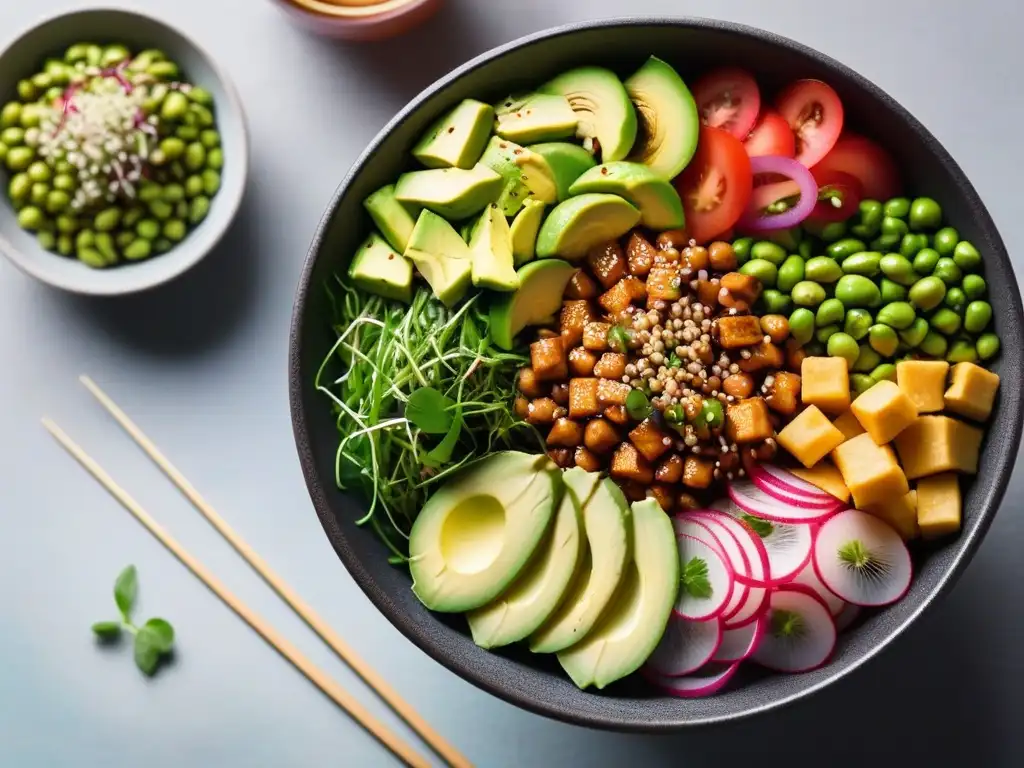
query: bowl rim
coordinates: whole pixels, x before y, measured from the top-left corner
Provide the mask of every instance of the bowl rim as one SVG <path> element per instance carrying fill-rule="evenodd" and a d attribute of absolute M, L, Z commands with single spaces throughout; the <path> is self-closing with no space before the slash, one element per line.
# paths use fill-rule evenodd
<path fill-rule="evenodd" d="M 816 61 L 840 73 L 876 99 L 888 102 L 956 180 L 958 189 L 977 216 L 980 226 L 998 247 L 994 255 L 1017 286 L 1011 262 L 998 229 L 972 183 L 948 151 L 917 118 L 876 84 L 827 54 L 779 34 L 750 25 L 704 17 L 647 15 L 616 17 L 564 24 L 523 36 L 479 54 L 426 87 L 407 104 L 380 130 L 350 167 L 332 197 L 316 229 L 299 277 L 291 321 L 288 362 L 290 408 L 295 442 L 307 490 L 324 531 L 346 569 L 377 610 L 412 643 L 445 668 L 490 694 L 532 713 L 568 723 L 614 731 L 640 733 L 668 733 L 696 727 L 736 722 L 793 704 L 816 693 L 866 664 L 888 647 L 954 586 L 985 536 L 1005 494 L 1021 440 L 1023 392 L 1006 389 L 1001 395 L 1000 407 L 1010 410 L 1011 446 L 993 458 L 994 481 L 980 504 L 984 510 L 975 529 L 962 533 L 948 568 L 904 620 L 886 629 L 875 646 L 841 666 L 819 682 L 767 702 L 752 704 L 723 714 L 628 722 L 613 714 L 582 714 L 532 699 L 526 692 L 503 684 L 499 675 L 481 669 L 476 663 L 449 652 L 423 634 L 396 604 L 388 599 L 357 560 L 352 543 L 342 534 L 333 534 L 326 521 L 335 517 L 324 493 L 316 487 L 317 471 L 305 398 L 308 383 L 302 379 L 303 322 L 320 244 L 345 193 L 387 137 L 430 99 L 467 74 L 520 48 L 586 31 L 627 27 L 658 26 L 724 32 L 780 47 Z M 1024 324 L 1024 309 L 1019 289 L 1011 291 L 1009 311 L 1017 324 Z"/>
<path fill-rule="evenodd" d="M 251 144 L 247 116 L 236 86 L 228 73 L 210 52 L 190 35 L 158 14 L 120 7 L 104 5 L 81 9 L 58 11 L 20 29 L 0 51 L 0 58 L 25 38 L 40 28 L 64 19 L 112 13 L 144 20 L 178 36 L 204 60 L 223 89 L 227 98 L 227 112 L 237 114 L 241 127 L 237 161 L 239 185 L 238 192 L 226 201 L 228 205 L 223 223 L 214 233 L 206 248 L 192 248 L 189 256 L 179 260 L 174 269 L 154 274 L 149 280 L 138 280 L 123 286 L 107 287 L 100 283 L 84 285 L 81 281 L 51 275 L 37 267 L 33 256 L 24 253 L 0 233 L 0 252 L 23 273 L 47 285 L 75 294 L 87 296 L 123 296 L 142 292 L 173 281 L 196 265 L 218 246 L 237 217 L 245 195 L 250 164 Z M 162 259 L 171 256 L 175 250 L 188 242 L 188 237 L 166 253 L 151 258 Z M 103 275 L 105 270 L 96 270 L 97 275 Z M 67 258 L 55 254 L 53 258 Z M 131 269 L 132 264 L 121 267 Z M 8 204 L 6 198 L 1 204 Z"/>

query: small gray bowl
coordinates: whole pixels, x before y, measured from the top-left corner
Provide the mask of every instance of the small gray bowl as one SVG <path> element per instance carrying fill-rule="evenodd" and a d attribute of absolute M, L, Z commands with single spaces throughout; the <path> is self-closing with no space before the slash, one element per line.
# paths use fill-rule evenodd
<path fill-rule="evenodd" d="M 120 43 L 134 50 L 160 48 L 179 64 L 188 80 L 207 89 L 213 96 L 225 157 L 221 188 L 215 196 L 208 217 L 169 252 L 142 261 L 99 270 L 91 268 L 73 258 L 49 252 L 39 246 L 34 236 L 18 227 L 15 212 L 5 192 L 0 195 L 0 251 L 24 272 L 47 284 L 74 293 L 99 296 L 121 295 L 142 291 L 169 281 L 191 268 L 216 246 L 234 219 L 243 198 L 248 169 L 249 142 L 243 108 L 235 88 L 228 76 L 199 45 L 167 24 L 148 15 L 124 10 L 100 8 L 63 14 L 47 19 L 19 35 L 0 55 L 0 105 L 15 98 L 18 81 L 38 71 L 46 57 L 60 58 L 68 46 L 77 42 Z M 2 175 L 5 190 L 9 175 L 5 168 Z"/>

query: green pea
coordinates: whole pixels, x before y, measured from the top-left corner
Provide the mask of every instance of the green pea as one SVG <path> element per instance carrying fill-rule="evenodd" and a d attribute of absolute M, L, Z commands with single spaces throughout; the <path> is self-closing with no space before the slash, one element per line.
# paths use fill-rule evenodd
<path fill-rule="evenodd" d="M 75 240 L 76 249 L 80 250 L 84 248 L 92 248 L 95 244 L 95 233 L 90 230 L 86 229 L 79 232 Z"/>
<path fill-rule="evenodd" d="M 968 241 L 964 240 L 956 244 L 952 258 L 956 265 L 965 272 L 976 272 L 981 268 L 982 262 L 982 258 L 976 247 Z"/>
<path fill-rule="evenodd" d="M 174 244 L 166 238 L 158 238 L 153 245 L 155 252 L 160 254 L 168 252 L 172 249 Z M 716 399 L 714 402 L 718 402 Z"/>
<path fill-rule="evenodd" d="M 893 357 L 899 344 L 899 339 L 895 330 L 890 326 L 883 324 L 874 324 L 869 330 L 868 338 L 870 346 L 878 353 L 886 358 Z"/>
<path fill-rule="evenodd" d="M 54 189 L 69 192 L 75 189 L 76 185 L 75 179 L 72 175 L 64 173 L 58 173 L 53 180 L 53 185 Z"/>
<path fill-rule="evenodd" d="M 52 251 L 56 248 L 56 237 L 53 233 L 45 231 L 41 231 L 37 233 L 37 242 L 43 250 Z"/>
<path fill-rule="evenodd" d="M 839 323 L 843 320 L 845 312 L 845 308 L 840 300 L 834 298 L 824 300 L 818 307 L 815 316 L 815 322 L 817 326 L 825 326 Z"/>
<path fill-rule="evenodd" d="M 840 332 L 840 328 L 837 323 L 830 325 L 818 327 L 815 332 L 815 337 L 818 342 L 822 344 L 827 344 L 828 340 L 835 334 Z"/>
<path fill-rule="evenodd" d="M 47 182 L 51 180 L 52 176 L 52 172 L 50 168 L 45 162 L 40 161 L 36 161 L 31 163 L 26 171 L 30 179 L 34 182 Z"/>
<path fill-rule="evenodd" d="M 0 111 L 0 128 L 7 128 L 19 125 L 22 108 L 21 102 L 13 101 L 6 104 Z"/>
<path fill-rule="evenodd" d="M 869 374 L 855 373 L 850 375 L 850 387 L 853 393 L 859 395 L 866 391 L 876 384 Z"/>
<path fill-rule="evenodd" d="M 179 242 L 185 238 L 187 231 L 187 226 L 185 222 L 179 219 L 173 219 L 164 223 L 162 232 L 164 237 L 174 242 Z"/>
<path fill-rule="evenodd" d="M 103 232 L 110 232 L 117 228 L 120 222 L 122 213 L 121 209 L 116 207 L 111 207 L 102 211 L 95 216 L 93 224 L 96 231 Z"/>
<path fill-rule="evenodd" d="M 893 198 L 886 202 L 883 208 L 884 216 L 899 219 L 906 218 L 909 214 L 911 206 L 911 201 L 907 198 Z"/>
<path fill-rule="evenodd" d="M 27 173 L 22 172 L 14 175 L 11 179 L 8 188 L 8 194 L 11 199 L 16 202 L 25 200 L 28 196 L 31 190 L 32 182 Z"/>
<path fill-rule="evenodd" d="M 819 234 L 820 238 L 827 243 L 832 243 L 843 238 L 846 234 L 847 228 L 846 222 L 841 221 L 839 222 L 830 222 L 821 228 Z"/>
<path fill-rule="evenodd" d="M 806 308 L 799 308 L 790 313 L 789 320 L 790 336 L 794 339 L 802 346 L 808 343 L 813 337 L 815 329 L 815 322 L 814 313 L 810 310 Z"/>
<path fill-rule="evenodd" d="M 980 275 L 972 274 L 963 276 L 962 287 L 967 298 L 971 300 L 979 299 L 985 295 L 987 288 L 986 282 Z"/>
<path fill-rule="evenodd" d="M 946 227 L 936 232 L 933 239 L 933 247 L 939 252 L 940 256 L 952 256 L 956 246 L 959 241 L 959 233 L 954 227 Z"/>
<path fill-rule="evenodd" d="M 160 226 L 159 222 L 152 219 L 142 219 L 136 226 L 136 233 L 142 238 L 149 240 L 156 240 L 160 235 Z"/>
<path fill-rule="evenodd" d="M 898 242 L 902 240 L 903 236 L 907 234 L 909 230 L 907 223 L 901 219 L 887 216 L 882 219 L 881 232 L 881 236 L 898 236 Z"/>
<path fill-rule="evenodd" d="M 929 326 L 928 322 L 925 318 L 917 317 L 909 328 L 899 331 L 898 335 L 903 343 L 912 348 L 919 346 L 929 331 Z"/>
<path fill-rule="evenodd" d="M 960 288 L 953 286 L 947 290 L 944 301 L 945 305 L 959 314 L 963 312 L 968 302 L 967 294 Z"/>
<path fill-rule="evenodd" d="M 918 347 L 924 353 L 935 358 L 940 358 L 945 356 L 948 344 L 946 337 L 935 331 L 929 331 Z"/>
<path fill-rule="evenodd" d="M 826 254 L 833 259 L 840 262 L 846 258 L 860 252 L 867 250 L 866 246 L 862 241 L 852 238 L 845 238 L 829 245 L 826 249 Z"/>
<path fill-rule="evenodd" d="M 160 110 L 160 119 L 167 121 L 176 121 L 181 119 L 187 114 L 189 105 L 187 97 L 179 91 L 171 91 L 163 101 Z"/>
<path fill-rule="evenodd" d="M 211 203 L 210 199 L 204 196 L 199 196 L 192 200 L 189 207 L 189 223 L 196 225 L 200 223 L 207 215 L 209 211 Z"/>
<path fill-rule="evenodd" d="M 843 330 L 847 334 L 858 341 L 864 338 L 868 333 L 869 329 L 873 323 L 873 319 L 870 312 L 864 309 L 856 308 L 847 311 L 845 318 Z"/>
<path fill-rule="evenodd" d="M 967 305 L 964 314 L 964 329 L 970 333 L 978 334 L 986 328 L 991 321 L 993 312 L 991 305 L 985 301 L 974 301 Z"/>
<path fill-rule="evenodd" d="M 56 224 L 57 230 L 62 233 L 71 234 L 77 232 L 80 227 L 79 221 L 72 215 L 63 214 L 56 217 Z"/>
<path fill-rule="evenodd" d="M 851 371 L 862 372 L 869 372 L 882 362 L 881 356 L 873 349 L 868 345 L 860 345 L 859 352 L 857 357 L 851 366 Z"/>
<path fill-rule="evenodd" d="M 46 211 L 51 214 L 57 214 L 66 209 L 70 206 L 71 200 L 70 196 L 64 191 L 55 189 L 48 192 L 45 203 Z"/>
<path fill-rule="evenodd" d="M 17 85 L 17 92 L 20 99 L 24 102 L 30 102 L 34 100 L 38 97 L 38 91 L 35 85 L 29 80 L 20 80 Z"/>
<path fill-rule="evenodd" d="M 805 279 L 824 284 L 830 284 L 839 280 L 842 276 L 842 270 L 839 264 L 832 259 L 826 256 L 816 256 L 806 261 L 804 267 Z"/>
<path fill-rule="evenodd" d="M 25 230 L 36 231 L 43 227 L 45 220 L 43 212 L 36 206 L 31 205 L 21 209 L 18 213 L 17 218 L 19 226 Z"/>
<path fill-rule="evenodd" d="M 804 261 L 802 257 L 798 255 L 791 255 L 781 265 L 778 270 L 777 279 L 777 288 L 781 291 L 789 291 L 798 283 L 804 279 Z"/>
<path fill-rule="evenodd" d="M 201 173 L 204 184 L 204 191 L 208 197 L 212 197 L 219 191 L 221 184 L 221 175 L 216 171 L 208 169 Z"/>
<path fill-rule="evenodd" d="M 200 135 L 200 131 L 196 126 L 183 125 L 177 129 L 176 134 L 179 138 L 187 142 L 191 142 L 197 140 Z"/>
<path fill-rule="evenodd" d="M 114 244 L 112 235 L 107 232 L 97 232 L 95 236 L 95 247 L 104 257 L 109 265 L 118 262 L 118 254 Z"/>
<path fill-rule="evenodd" d="M 79 247 L 77 250 L 77 258 L 91 268 L 103 268 L 107 266 L 107 261 L 101 252 L 94 248 L 90 247 Z"/>
<path fill-rule="evenodd" d="M 177 65 L 173 62 L 165 60 L 153 63 L 146 68 L 146 73 L 154 77 L 170 81 L 177 80 L 180 75 L 180 71 Z"/>
<path fill-rule="evenodd" d="M 204 167 L 206 160 L 206 150 L 202 144 L 198 142 L 193 142 L 187 146 L 184 161 L 185 167 L 191 171 L 197 171 Z"/>
<path fill-rule="evenodd" d="M 222 149 L 218 148 L 214 148 L 209 151 L 207 157 L 207 165 L 209 169 L 216 171 L 220 171 L 223 167 L 224 162 Z M 805 258 L 809 258 L 814 244 L 808 240 L 801 243 L 799 247 L 800 254 Z"/>
<path fill-rule="evenodd" d="M 185 190 L 187 197 L 192 198 L 202 194 L 204 190 L 203 180 L 201 176 L 197 175 L 193 175 L 188 177 L 185 182 Z M 737 260 L 740 264 L 745 263 L 745 261 L 740 262 L 739 257 Z"/>
<path fill-rule="evenodd" d="M 949 336 L 951 336 L 959 331 L 961 326 L 961 319 L 959 315 L 951 309 L 943 307 L 936 311 L 930 318 L 930 325 L 937 330 Z"/>
<path fill-rule="evenodd" d="M 778 271 L 776 265 L 769 261 L 755 258 L 748 261 L 741 267 L 739 271 L 744 274 L 757 278 L 765 287 L 774 287 L 776 283 Z"/>
<path fill-rule="evenodd" d="M 6 159 L 6 166 L 12 171 L 17 172 L 26 170 L 32 163 L 36 153 L 29 147 L 20 146 L 11 148 L 8 153 Z"/>
<path fill-rule="evenodd" d="M 861 275 L 844 275 L 837 283 L 835 289 L 835 297 L 841 301 L 846 307 L 858 307 L 862 308 L 876 306 L 880 300 L 880 292 L 878 286 L 868 278 Z"/>
<path fill-rule="evenodd" d="M 882 363 L 877 366 L 871 371 L 870 376 L 876 383 L 883 380 L 896 382 L 897 371 L 896 366 L 890 363 Z"/>
<path fill-rule="evenodd" d="M 791 305 L 791 301 L 789 296 L 775 289 L 767 289 L 763 292 L 761 297 L 766 314 L 784 314 L 788 312 Z"/>
<path fill-rule="evenodd" d="M 918 308 L 927 311 L 933 309 L 941 303 L 946 294 L 946 285 L 941 279 L 935 276 L 929 276 L 920 279 L 911 287 L 908 294 L 911 303 Z"/>
<path fill-rule="evenodd" d="M 879 265 L 883 273 L 891 280 L 905 286 L 909 286 L 916 282 L 919 276 L 914 272 L 912 264 L 907 258 L 899 254 L 891 253 L 881 257 Z"/>
<path fill-rule="evenodd" d="M 829 357 L 841 357 L 845 359 L 849 365 L 853 365 L 860 355 L 860 349 L 856 341 L 850 336 L 840 331 L 831 335 L 828 340 L 826 349 Z"/>
<path fill-rule="evenodd" d="M 775 266 L 781 265 L 786 259 L 787 255 L 785 250 L 779 245 L 770 241 L 761 241 L 754 244 L 751 249 L 751 257 L 754 259 L 760 259 L 771 262 Z"/>
<path fill-rule="evenodd" d="M 743 237 L 733 241 L 733 250 L 736 255 L 738 263 L 742 265 L 751 258 L 751 249 L 754 242 L 753 237 Z"/>
<path fill-rule="evenodd" d="M 202 130 L 199 137 L 202 144 L 208 149 L 213 149 L 221 147 L 221 138 L 219 132 L 215 129 L 209 129 Z"/>
<path fill-rule="evenodd" d="M 942 257 L 938 261 L 933 272 L 935 276 L 940 278 L 948 286 L 960 283 L 962 276 L 962 271 L 952 258 L 946 257 Z"/>
<path fill-rule="evenodd" d="M 180 184 L 172 183 L 165 186 L 163 189 L 162 199 L 167 202 L 172 203 L 177 203 L 185 199 L 185 188 Z"/>
<path fill-rule="evenodd" d="M 950 347 L 946 355 L 947 361 L 951 363 L 959 363 L 966 362 L 975 363 L 978 359 L 978 354 L 975 344 L 968 340 L 964 339 L 960 339 L 955 341 Z"/>
<path fill-rule="evenodd" d="M 124 248 L 123 253 L 126 260 L 133 261 L 144 259 L 149 257 L 152 251 L 152 244 L 149 239 L 141 238 L 135 240 Z"/>
<path fill-rule="evenodd" d="M 888 325 L 897 330 L 903 330 L 910 327 L 916 318 L 916 314 L 912 305 L 906 302 L 894 302 L 882 307 L 878 312 L 876 316 L 876 322 Z"/>
<path fill-rule="evenodd" d="M 929 245 L 928 235 L 909 233 L 901 239 L 899 247 L 899 253 L 908 258 L 913 258 L 920 251 Z"/>
<path fill-rule="evenodd" d="M 74 251 L 74 241 L 70 234 L 60 234 L 57 238 L 56 248 L 58 253 L 64 256 L 70 256 Z"/>
<path fill-rule="evenodd" d="M 823 287 L 817 283 L 806 280 L 800 282 L 792 289 L 791 294 L 793 302 L 799 306 L 810 307 L 816 307 L 824 301 L 826 297 L 826 293 Z"/>
<path fill-rule="evenodd" d="M 183 156 L 186 150 L 186 143 L 179 138 L 172 136 L 162 139 L 159 145 L 160 150 L 163 152 L 169 161 L 175 160 Z"/>
<path fill-rule="evenodd" d="M 191 114 L 195 115 L 195 120 L 197 125 L 202 128 L 208 128 L 214 125 L 214 118 L 212 112 L 206 107 L 202 105 L 193 103 L 190 108 Z"/>
<path fill-rule="evenodd" d="M 189 99 L 196 103 L 209 107 L 213 105 L 213 98 L 209 91 L 199 86 L 192 86 L 187 93 Z"/>
<path fill-rule="evenodd" d="M 915 272 L 921 275 L 931 275 L 940 257 L 939 252 L 932 248 L 925 247 L 919 250 L 913 259 L 912 265 Z"/>
<path fill-rule="evenodd" d="M 882 257 L 881 253 L 868 251 L 864 251 L 852 255 L 843 260 L 841 267 L 843 272 L 847 274 L 857 274 L 872 277 L 878 273 L 879 269 L 879 263 Z"/>
<path fill-rule="evenodd" d="M 29 197 L 31 204 L 38 206 L 45 206 L 50 190 L 47 184 L 40 182 L 36 182 L 32 184 Z"/>
<path fill-rule="evenodd" d="M 941 225 L 943 215 L 941 207 L 934 199 L 926 197 L 918 197 L 912 202 L 909 212 L 909 226 L 916 231 L 931 230 L 938 229 Z"/>
<path fill-rule="evenodd" d="M 994 357 L 998 354 L 1000 347 L 1000 341 L 998 336 L 994 333 L 987 333 L 978 338 L 976 344 L 976 349 L 979 357 L 983 360 L 988 360 Z"/>
<path fill-rule="evenodd" d="M 125 230 L 117 233 L 114 237 L 114 241 L 117 248 L 123 249 L 132 243 L 137 239 L 134 232 Z"/>
<path fill-rule="evenodd" d="M 149 202 L 148 207 L 151 214 L 156 218 L 160 220 L 165 220 L 171 217 L 174 211 L 172 205 L 160 199 Z"/>

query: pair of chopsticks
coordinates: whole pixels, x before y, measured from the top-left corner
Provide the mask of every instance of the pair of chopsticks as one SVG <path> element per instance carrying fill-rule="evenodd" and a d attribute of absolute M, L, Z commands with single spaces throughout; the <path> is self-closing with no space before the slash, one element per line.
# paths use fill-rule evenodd
<path fill-rule="evenodd" d="M 86 375 L 79 380 L 206 519 L 310 628 L 430 746 L 452 768 L 472 768 L 470 761 L 430 726 L 391 686 L 330 628 L 322 618 L 294 592 L 247 543 L 240 537 L 129 417 Z M 430 768 L 430 764 L 415 750 L 376 718 L 356 699 L 311 662 L 302 652 L 231 592 L 200 562 L 179 543 L 92 458 L 49 418 L 43 418 L 43 425 L 72 457 L 76 459 L 108 492 L 219 598 L 316 686 L 407 765 L 413 768 Z"/>

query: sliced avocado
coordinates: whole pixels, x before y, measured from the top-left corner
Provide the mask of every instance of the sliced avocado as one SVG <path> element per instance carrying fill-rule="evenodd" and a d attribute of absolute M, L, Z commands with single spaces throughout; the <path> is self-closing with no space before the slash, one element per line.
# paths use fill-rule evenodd
<path fill-rule="evenodd" d="M 576 135 L 585 140 L 597 140 L 601 158 L 605 162 L 624 159 L 632 149 L 637 133 L 637 116 L 624 86 L 614 73 L 604 68 L 587 66 L 571 70 L 551 80 L 539 89 L 542 93 L 557 93 L 566 97 L 579 120 Z"/>
<path fill-rule="evenodd" d="M 583 515 L 585 531 L 588 543 L 588 556 L 564 600 L 555 612 L 530 638 L 530 650 L 539 653 L 552 653 L 562 651 L 582 641 L 592 629 L 615 595 L 626 567 L 630 563 L 631 541 L 630 510 L 627 501 L 613 480 L 605 478 L 584 507 Z"/>
<path fill-rule="evenodd" d="M 466 615 L 475 644 L 485 648 L 500 647 L 524 639 L 537 629 L 555 610 L 563 598 L 578 568 L 583 563 L 586 544 L 583 534 L 582 509 L 600 481 L 600 475 L 573 468 L 562 474 L 566 489 L 550 532 L 530 564 L 508 590 L 487 606 Z"/>
<path fill-rule="evenodd" d="M 698 110 L 692 95 L 683 80 L 671 66 L 652 55 L 644 65 L 624 83 L 639 116 L 639 127 L 637 143 L 629 157 L 633 161 L 649 166 L 664 180 L 669 181 L 676 177 L 688 164 L 696 149 L 700 124 Z"/>
<path fill-rule="evenodd" d="M 572 185 L 569 191 L 573 196 L 588 193 L 607 193 L 619 195 L 640 210 L 642 225 L 658 231 L 683 227 L 685 222 L 684 210 L 680 196 L 672 184 L 662 179 L 649 166 L 627 161 L 619 161 L 602 164 L 581 175 Z"/>
<path fill-rule="evenodd" d="M 491 106 L 472 99 L 466 99 L 432 125 L 412 150 L 413 155 L 427 168 L 457 167 L 463 169 L 472 168 L 479 159 L 490 134 L 494 119 L 494 111 Z"/>
<path fill-rule="evenodd" d="M 592 155 L 580 146 L 566 142 L 549 142 L 531 145 L 528 149 L 545 162 L 548 169 L 547 173 L 553 179 L 556 186 L 558 203 L 563 201 L 570 196 L 569 188 L 575 180 L 587 171 L 595 166 L 595 161 Z"/>
<path fill-rule="evenodd" d="M 526 200 L 535 199 L 548 203 L 554 203 L 557 195 L 554 178 L 550 174 L 550 170 L 542 159 L 529 150 L 514 142 L 494 136 L 490 140 L 479 162 L 487 166 L 499 174 L 503 179 L 503 188 L 496 201 L 506 216 L 513 216 L 519 211 Z"/>
<path fill-rule="evenodd" d="M 398 202 L 422 206 L 449 220 L 459 220 L 475 215 L 497 199 L 503 184 L 501 176 L 486 166 L 479 163 L 469 170 L 449 168 L 418 171 L 402 174 L 396 184 L 395 195 Z"/>
<path fill-rule="evenodd" d="M 503 138 L 523 144 L 559 139 L 572 136 L 577 129 L 577 117 L 566 98 L 558 94 L 546 93 L 512 94 L 494 107 L 496 117 L 494 133 Z"/>
<path fill-rule="evenodd" d="M 413 262 L 420 273 L 431 287 L 436 297 L 447 306 L 454 306 L 465 296 L 470 284 L 472 266 L 471 253 L 468 246 L 462 238 L 446 220 L 428 210 L 424 210 L 420 214 L 410 238 L 404 255 Z"/>
<path fill-rule="evenodd" d="M 484 211 L 474 226 L 469 242 L 472 261 L 472 270 L 471 277 L 473 285 L 500 291 L 513 291 L 519 287 L 519 279 L 513 264 L 510 228 L 506 217 L 495 204 L 491 204 Z"/>
<path fill-rule="evenodd" d="M 558 654 L 559 663 L 582 690 L 593 684 L 600 689 L 634 672 L 650 657 L 663 635 L 677 597 L 680 581 L 679 557 L 674 530 L 670 519 L 655 500 L 648 499 L 632 504 L 632 524 L 633 556 L 626 568 L 613 601 L 594 628 L 583 641 Z"/>
<path fill-rule="evenodd" d="M 527 326 L 552 322 L 562 306 L 562 297 L 567 283 L 579 269 L 564 261 L 552 258 L 528 263 L 517 271 L 520 287 L 516 292 L 498 297 L 492 302 L 489 314 L 491 340 L 502 349 L 509 350 L 513 349 L 515 336 Z"/>
<path fill-rule="evenodd" d="M 441 486 L 427 502 L 414 522 L 409 538 L 410 562 L 414 593 L 428 609 L 444 612 L 462 612 L 477 609 L 492 601 L 510 585 L 530 560 L 546 533 L 559 503 L 562 489 L 557 470 L 547 457 L 517 452 L 500 452 L 484 458 Z"/>
<path fill-rule="evenodd" d="M 353 285 L 375 295 L 410 303 L 412 299 L 412 263 L 402 255 L 394 250 L 377 233 L 371 233 L 356 252 L 349 267 L 348 276 Z"/>
<path fill-rule="evenodd" d="M 640 211 L 618 195 L 592 193 L 570 198 L 557 205 L 546 218 L 538 235 L 536 247 L 537 256 L 541 258 L 559 257 L 571 260 L 580 259 L 593 247 L 619 237 L 634 227 L 640 221 Z"/>
<path fill-rule="evenodd" d="M 413 208 L 400 203 L 395 197 L 395 185 L 386 185 L 366 198 L 364 206 L 380 231 L 391 246 L 399 252 L 404 252 L 419 212 L 418 208 Z"/>
<path fill-rule="evenodd" d="M 523 202 L 523 207 L 513 220 L 510 231 L 514 265 L 518 267 L 534 259 L 536 254 L 535 246 L 538 234 L 542 222 L 545 207 L 544 203 L 533 199 L 529 199 Z"/>

